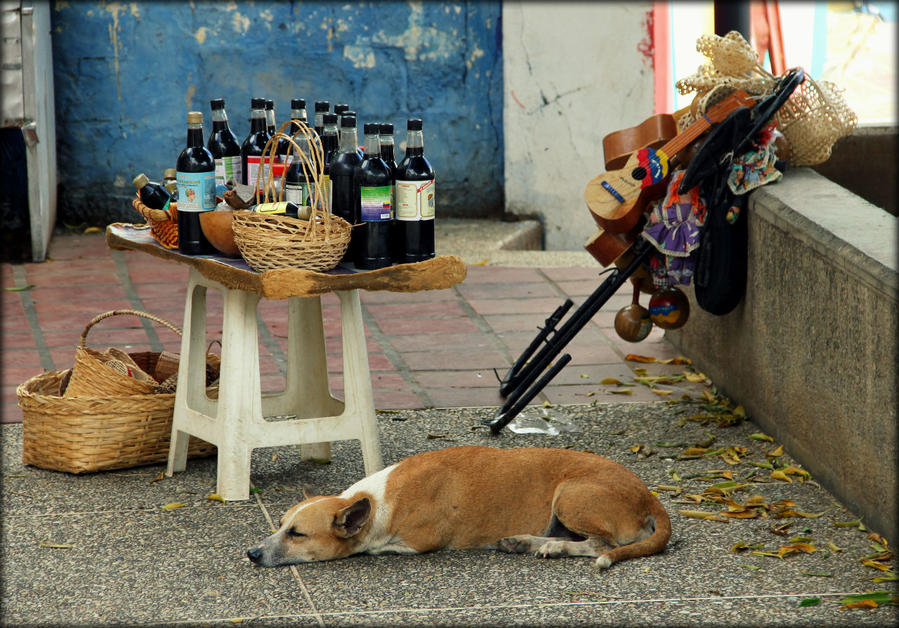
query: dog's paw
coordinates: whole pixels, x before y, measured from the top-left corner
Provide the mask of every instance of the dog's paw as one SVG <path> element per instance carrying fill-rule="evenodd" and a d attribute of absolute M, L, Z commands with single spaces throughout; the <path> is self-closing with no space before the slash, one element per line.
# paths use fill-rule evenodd
<path fill-rule="evenodd" d="M 542 558 L 556 558 L 567 557 L 569 554 L 567 541 L 547 541 L 540 546 L 535 553 L 535 556 Z"/>
<path fill-rule="evenodd" d="M 495 545 L 498 550 L 510 553 L 526 553 L 531 551 L 531 543 L 527 538 L 520 536 L 512 536 L 500 539 Z"/>
<path fill-rule="evenodd" d="M 600 555 L 594 563 L 594 568 L 598 570 L 605 569 L 609 568 L 612 564 L 609 558 L 605 555 Z"/>

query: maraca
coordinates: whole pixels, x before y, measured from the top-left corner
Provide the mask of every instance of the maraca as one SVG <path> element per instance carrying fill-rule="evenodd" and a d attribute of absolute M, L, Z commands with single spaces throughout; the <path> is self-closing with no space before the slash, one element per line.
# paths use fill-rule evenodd
<path fill-rule="evenodd" d="M 652 295 L 649 304 L 649 316 L 653 323 L 663 329 L 669 330 L 678 329 L 686 323 L 689 316 L 689 302 L 685 294 L 680 290 L 674 287 L 667 287 L 659 290 Z"/>
<path fill-rule="evenodd" d="M 621 309 L 616 315 L 614 323 L 615 329 L 619 337 L 629 342 L 639 342 L 645 339 L 651 331 L 652 327 L 649 311 L 638 303 L 641 279 L 631 280 L 634 285 L 633 302 Z"/>

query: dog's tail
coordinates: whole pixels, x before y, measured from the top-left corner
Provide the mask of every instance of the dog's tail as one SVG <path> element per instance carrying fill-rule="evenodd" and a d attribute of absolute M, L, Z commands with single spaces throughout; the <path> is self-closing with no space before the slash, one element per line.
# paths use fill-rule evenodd
<path fill-rule="evenodd" d="M 671 535 L 671 525 L 668 513 L 657 497 L 653 496 L 646 519 L 648 525 L 654 525 L 654 531 L 647 538 L 628 544 L 619 546 L 599 556 L 594 563 L 597 568 L 607 568 L 618 561 L 657 553 L 665 547 Z"/>

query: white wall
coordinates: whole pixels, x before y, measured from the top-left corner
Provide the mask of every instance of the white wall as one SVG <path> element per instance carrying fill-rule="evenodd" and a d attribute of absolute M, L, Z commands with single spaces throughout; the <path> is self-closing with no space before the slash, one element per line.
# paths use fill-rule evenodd
<path fill-rule="evenodd" d="M 651 41 L 647 21 L 652 2 L 603 3 L 567 2 L 502 2 L 503 38 L 505 175 L 506 210 L 512 214 L 541 216 L 544 221 L 546 250 L 580 250 L 597 228 L 584 203 L 583 193 L 586 182 L 604 170 L 602 139 L 607 133 L 638 124 L 653 114 L 654 100 L 652 62 L 643 51 Z"/>

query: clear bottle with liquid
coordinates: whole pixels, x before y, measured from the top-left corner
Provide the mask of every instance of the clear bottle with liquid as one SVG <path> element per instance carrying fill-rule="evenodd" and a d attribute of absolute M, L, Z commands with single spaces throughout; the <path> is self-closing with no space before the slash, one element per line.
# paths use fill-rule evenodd
<path fill-rule="evenodd" d="M 213 156 L 215 164 L 216 191 L 218 195 L 223 195 L 227 188 L 226 184 L 229 180 L 236 183 L 242 182 L 241 171 L 241 148 L 237 137 L 230 128 L 224 99 L 218 98 L 210 101 L 212 113 L 212 131 L 206 146 Z"/>
<path fill-rule="evenodd" d="M 367 122 L 364 126 L 364 155 L 360 164 L 356 167 L 355 178 L 358 189 L 358 215 L 362 225 L 354 230 L 353 239 L 357 240 L 356 248 L 355 265 L 363 269 L 376 269 L 391 265 L 390 244 L 390 234 L 393 217 L 393 210 L 391 205 L 392 189 L 392 180 L 390 168 L 381 157 L 380 135 L 380 124 Z"/>
<path fill-rule="evenodd" d="M 395 227 L 396 231 L 394 261 L 401 263 L 411 263 L 429 259 L 435 256 L 434 232 L 435 210 L 435 187 L 436 177 L 434 169 L 424 155 L 422 124 L 421 119 L 415 118 L 407 121 L 407 144 L 404 158 L 397 167 L 395 189 Z"/>
<path fill-rule="evenodd" d="M 202 231 L 200 224 L 200 213 L 214 210 L 216 205 L 215 190 L 215 164 L 211 153 L 203 144 L 203 116 L 201 112 L 192 111 L 187 114 L 187 136 L 186 147 L 179 155 L 176 165 L 179 201 L 178 206 L 178 240 L 179 252 L 188 255 L 197 255 L 212 254 L 215 250 L 208 241 Z"/>

